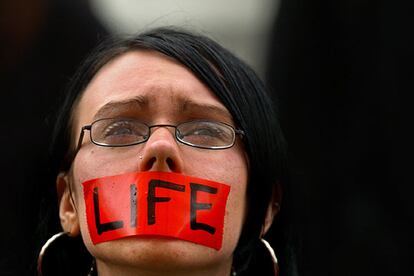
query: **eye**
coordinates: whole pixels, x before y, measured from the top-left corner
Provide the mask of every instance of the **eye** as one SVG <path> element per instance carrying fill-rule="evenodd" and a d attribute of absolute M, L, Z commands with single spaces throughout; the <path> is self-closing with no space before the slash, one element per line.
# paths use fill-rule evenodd
<path fill-rule="evenodd" d="M 222 129 L 220 127 L 208 122 L 195 122 L 197 123 L 186 124 L 186 127 L 180 129 L 181 134 L 186 137 L 193 136 L 202 136 L 215 137 L 219 137 L 224 134 L 223 133 Z"/>
<path fill-rule="evenodd" d="M 148 131 L 148 127 L 146 125 L 139 122 L 135 120 L 127 119 L 104 119 L 96 122 L 93 126 L 92 132 L 92 137 L 94 141 L 100 144 L 115 146 L 119 146 L 137 143 L 146 139 Z"/>
<path fill-rule="evenodd" d="M 187 133 L 187 136 L 190 135 L 204 136 L 219 137 L 222 133 L 223 132 L 219 130 L 221 129 L 215 128 L 213 128 L 209 126 L 207 127 L 203 127 L 195 128 L 191 133 Z"/>
<path fill-rule="evenodd" d="M 128 121 L 116 121 L 118 122 L 114 122 L 106 127 L 103 134 L 104 134 L 104 137 L 112 136 L 125 135 L 134 135 L 134 126 Z"/>
<path fill-rule="evenodd" d="M 223 146 L 227 145 L 233 141 L 232 129 L 225 125 L 216 122 L 200 121 L 195 122 L 191 122 L 180 125 L 178 132 L 178 136 L 182 141 L 190 143 L 196 145 L 210 147 Z"/>

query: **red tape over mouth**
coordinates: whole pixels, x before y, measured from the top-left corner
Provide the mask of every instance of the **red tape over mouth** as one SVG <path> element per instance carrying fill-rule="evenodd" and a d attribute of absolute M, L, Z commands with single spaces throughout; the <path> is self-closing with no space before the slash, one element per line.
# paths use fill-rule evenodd
<path fill-rule="evenodd" d="M 222 244 L 225 209 L 230 186 L 225 184 L 175 173 L 159 172 L 135 172 L 120 175 L 104 177 L 85 181 L 83 185 L 87 221 L 90 235 L 93 244 L 134 236 L 143 236 L 147 235 L 169 237 L 189 241 L 219 250 Z"/>

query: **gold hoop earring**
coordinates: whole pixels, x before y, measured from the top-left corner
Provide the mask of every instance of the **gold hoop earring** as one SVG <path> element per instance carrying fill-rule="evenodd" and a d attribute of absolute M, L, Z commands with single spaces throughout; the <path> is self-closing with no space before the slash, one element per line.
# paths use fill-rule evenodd
<path fill-rule="evenodd" d="M 263 243 L 270 255 L 273 263 L 274 275 L 277 276 L 279 274 L 279 270 L 278 261 L 275 253 L 273 249 L 269 243 L 265 239 L 261 238 L 260 237 L 260 241 Z"/>
<path fill-rule="evenodd" d="M 55 241 L 60 238 L 69 234 L 68 232 L 60 232 L 54 235 L 46 241 L 46 242 L 42 247 L 38 256 L 37 265 L 37 271 L 39 276 L 42 276 L 42 263 L 44 255 L 48 247 Z"/>

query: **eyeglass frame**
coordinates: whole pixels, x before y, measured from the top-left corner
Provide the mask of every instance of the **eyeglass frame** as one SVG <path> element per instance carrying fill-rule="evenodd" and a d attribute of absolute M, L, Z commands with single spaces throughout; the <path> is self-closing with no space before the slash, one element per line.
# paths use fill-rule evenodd
<path fill-rule="evenodd" d="M 149 125 L 145 123 L 138 121 L 142 124 L 148 127 L 148 131 L 149 135 L 143 141 L 135 142 L 130 144 L 116 145 L 105 144 L 96 142 L 92 138 L 92 125 L 99 121 L 104 120 L 113 119 L 115 118 L 103 118 L 94 121 L 88 125 L 83 126 L 82 125 L 77 147 L 74 153 L 75 156 L 80 149 L 82 145 L 85 130 L 88 130 L 90 134 L 89 137 L 91 142 L 97 146 L 108 147 L 126 147 L 140 144 L 144 143 L 148 141 L 151 135 L 151 129 L 157 127 L 171 127 L 175 129 L 174 134 L 175 140 L 185 145 L 197 148 L 213 150 L 219 150 L 226 149 L 230 148 L 234 146 L 237 134 L 238 135 L 244 138 L 245 134 L 243 130 L 236 128 L 229 124 L 223 122 L 207 120 L 197 120 L 185 122 L 181 123 L 177 125 L 165 124 L 161 124 Z M 205 147 L 197 145 L 181 140 L 178 136 L 177 128 L 182 124 L 189 123 L 192 122 L 207 122 L 216 123 L 227 126 L 231 129 L 234 134 L 234 138 L 231 144 L 226 146 Z"/>

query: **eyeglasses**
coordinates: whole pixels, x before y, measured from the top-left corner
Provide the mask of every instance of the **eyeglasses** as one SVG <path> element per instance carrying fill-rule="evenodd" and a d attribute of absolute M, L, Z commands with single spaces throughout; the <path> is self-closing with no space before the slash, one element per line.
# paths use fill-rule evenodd
<path fill-rule="evenodd" d="M 226 123 L 203 120 L 199 120 L 181 123 L 177 125 L 163 124 L 152 125 L 150 126 L 137 120 L 128 118 L 107 118 L 94 121 L 91 125 L 82 126 L 76 153 L 81 147 L 85 130 L 90 130 L 90 141 L 98 146 L 109 147 L 121 147 L 130 146 L 147 142 L 150 136 L 152 128 L 161 127 L 168 127 L 175 128 L 175 136 L 176 140 L 186 145 L 198 148 L 216 150 L 229 148 L 233 146 L 235 142 L 236 135 L 244 136 L 244 132 Z"/>

